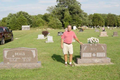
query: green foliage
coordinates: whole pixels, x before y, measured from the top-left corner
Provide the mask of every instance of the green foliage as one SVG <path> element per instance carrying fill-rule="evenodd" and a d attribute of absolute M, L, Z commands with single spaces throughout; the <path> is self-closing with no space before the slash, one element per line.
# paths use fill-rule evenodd
<path fill-rule="evenodd" d="M 49 18 L 50 14 L 45 13 L 42 17 L 42 19 L 48 23 L 49 23 Z"/>
<path fill-rule="evenodd" d="M 0 26 L 7 26 L 7 18 L 6 17 L 4 18 L 0 21 Z"/>
<path fill-rule="evenodd" d="M 27 12 L 19 11 L 20 12 L 16 13 L 17 18 L 21 15 L 22 15 L 27 19 L 27 23 L 28 25 L 32 25 L 32 21 L 31 17 Z"/>
<path fill-rule="evenodd" d="M 62 28 L 62 24 L 60 20 L 57 18 L 52 17 L 51 19 L 50 17 L 50 22 L 48 24 L 49 27 L 54 29 L 58 29 L 57 28 L 59 29 Z"/>
<path fill-rule="evenodd" d="M 37 16 L 33 16 L 32 19 L 32 27 L 37 27 L 44 26 L 45 25 L 45 21 L 38 15 Z"/>
<path fill-rule="evenodd" d="M 120 15 L 118 16 L 117 17 L 117 26 L 120 26 Z"/>
<path fill-rule="evenodd" d="M 23 25 L 27 25 L 27 20 L 23 15 L 22 13 L 17 19 L 16 29 L 19 30 L 21 30 L 22 26 Z"/>
<path fill-rule="evenodd" d="M 113 26 L 117 25 L 117 23 L 116 18 L 114 14 L 108 14 L 107 19 L 107 25 L 109 26 Z"/>
<path fill-rule="evenodd" d="M 88 16 L 88 25 L 90 26 L 94 25 L 92 23 L 93 15 L 91 14 L 89 15 Z"/>
<path fill-rule="evenodd" d="M 104 20 L 100 14 L 95 13 L 93 16 L 92 20 L 93 26 L 99 26 L 97 25 L 101 26 L 104 26 L 105 23 Z"/>
<path fill-rule="evenodd" d="M 65 10 L 63 22 L 64 23 L 64 27 L 68 27 L 66 26 L 69 25 L 72 19 L 70 14 L 68 10 L 66 12 Z"/>
<path fill-rule="evenodd" d="M 14 15 L 9 21 L 9 28 L 13 30 L 14 30 L 18 29 L 19 30 L 17 27 L 18 27 L 17 24 L 17 19 Z"/>
<path fill-rule="evenodd" d="M 82 19 L 86 19 L 85 20 L 87 19 L 85 15 L 84 17 L 84 13 L 82 9 L 81 11 L 81 5 L 78 1 L 74 0 L 57 0 L 57 5 L 54 7 L 49 7 L 48 10 L 52 15 L 56 15 L 54 16 L 56 17 L 62 22 L 62 26 L 66 27 L 66 23 L 67 25 L 68 23 L 72 25 L 80 26 L 82 23 Z"/>

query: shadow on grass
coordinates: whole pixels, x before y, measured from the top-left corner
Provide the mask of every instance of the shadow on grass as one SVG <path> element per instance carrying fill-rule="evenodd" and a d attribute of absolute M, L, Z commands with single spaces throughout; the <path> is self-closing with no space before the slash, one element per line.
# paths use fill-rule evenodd
<path fill-rule="evenodd" d="M 73 59 L 74 62 L 77 63 L 77 58 L 80 58 L 80 55 L 76 55 L 78 56 L 74 56 Z"/>
<path fill-rule="evenodd" d="M 58 55 L 54 54 L 53 53 L 52 58 L 55 62 L 56 61 L 63 63 L 64 63 L 64 61 L 62 57 L 60 56 L 62 55 Z"/>

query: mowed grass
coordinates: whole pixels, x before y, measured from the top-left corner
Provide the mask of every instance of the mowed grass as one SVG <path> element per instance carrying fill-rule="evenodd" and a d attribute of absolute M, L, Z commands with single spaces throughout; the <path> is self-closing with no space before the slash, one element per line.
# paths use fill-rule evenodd
<path fill-rule="evenodd" d="M 14 35 L 14 41 L 6 43 L 5 45 L 0 45 L 0 62 L 3 62 L 3 49 L 6 48 L 16 48 L 20 47 L 35 48 L 38 50 L 38 60 L 41 61 L 42 65 L 42 67 L 37 69 L 0 69 L 0 80 L 120 80 L 120 29 L 118 28 L 119 29 L 110 30 L 106 29 L 108 33 L 109 37 L 99 37 L 99 32 L 95 32 L 95 30 L 93 29 L 86 30 L 83 32 L 74 31 L 81 42 L 86 43 L 87 43 L 87 38 L 94 37 L 99 38 L 101 44 L 106 44 L 107 46 L 107 57 L 111 58 L 111 62 L 115 64 L 111 65 L 103 65 L 85 66 L 76 66 L 72 67 L 68 65 L 67 68 L 64 64 L 64 56 L 62 50 L 60 46 L 60 41 L 61 37 L 56 35 L 60 31 L 65 31 L 63 30 L 47 30 L 49 31 L 51 36 L 53 36 L 54 42 L 55 43 L 45 43 L 46 40 L 37 40 L 38 34 L 41 34 L 42 30 L 32 29 L 29 31 L 13 31 Z M 73 43 L 74 48 L 73 61 L 74 63 L 76 60 L 76 58 L 80 57 L 80 44 L 79 44 L 76 42 Z M 114 31 L 117 31 L 119 36 L 117 37 L 112 37 Z M 19 39 L 16 39 L 17 38 Z M 68 57 L 69 59 L 69 56 Z"/>

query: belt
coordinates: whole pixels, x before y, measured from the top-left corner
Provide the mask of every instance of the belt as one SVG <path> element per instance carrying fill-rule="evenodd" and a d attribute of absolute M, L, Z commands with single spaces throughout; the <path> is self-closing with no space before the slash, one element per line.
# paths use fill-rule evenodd
<path fill-rule="evenodd" d="M 64 43 L 70 45 L 72 43 Z"/>

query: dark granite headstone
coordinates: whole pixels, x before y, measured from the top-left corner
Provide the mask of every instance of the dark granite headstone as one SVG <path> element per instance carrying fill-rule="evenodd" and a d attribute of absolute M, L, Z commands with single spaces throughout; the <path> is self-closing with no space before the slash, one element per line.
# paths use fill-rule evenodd
<path fill-rule="evenodd" d="M 80 48 L 80 56 L 82 57 L 78 58 L 77 59 L 77 63 L 80 64 L 86 64 L 99 63 L 110 63 L 110 58 L 107 58 L 106 49 L 107 51 L 107 46 L 104 44 L 83 44 L 85 45 L 81 45 Z"/>
<path fill-rule="evenodd" d="M 64 32 L 58 32 L 58 36 L 64 35 L 63 34 Z"/>
<path fill-rule="evenodd" d="M 83 29 L 81 28 L 80 27 L 79 32 L 83 32 Z"/>
<path fill-rule="evenodd" d="M 2 64 L 0 64 L 0 69 L 2 67 L 3 69 L 5 65 L 7 68 L 38 68 L 42 65 L 40 64 L 42 63 L 38 62 L 37 49 L 33 48 L 16 48 L 12 49 L 4 49 L 3 53 L 4 59 Z"/>
<path fill-rule="evenodd" d="M 118 35 L 118 33 L 117 32 L 113 32 L 113 37 L 119 36 Z"/>

